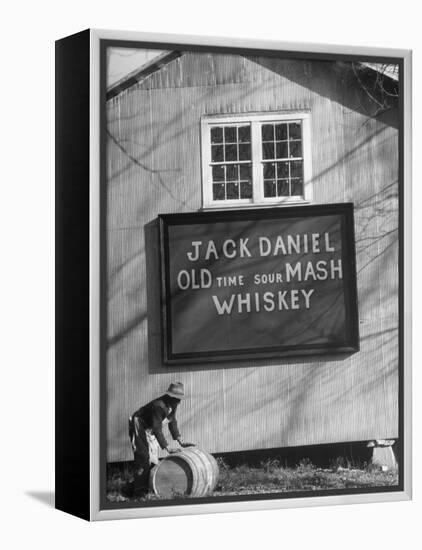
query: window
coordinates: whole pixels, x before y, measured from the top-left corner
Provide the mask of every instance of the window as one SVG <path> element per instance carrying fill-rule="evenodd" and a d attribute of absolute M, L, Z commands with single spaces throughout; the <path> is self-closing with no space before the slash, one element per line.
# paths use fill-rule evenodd
<path fill-rule="evenodd" d="M 288 204 L 312 200 L 311 177 L 311 167 L 309 113 L 268 113 L 260 115 L 216 116 L 204 117 L 201 122 L 202 128 L 203 198 L 204 207 L 244 206 Z"/>
<path fill-rule="evenodd" d="M 253 198 L 252 183 L 251 127 L 249 123 L 248 125 L 210 125 L 211 149 L 211 157 L 212 197 L 213 201 L 246 199 L 249 200 Z"/>

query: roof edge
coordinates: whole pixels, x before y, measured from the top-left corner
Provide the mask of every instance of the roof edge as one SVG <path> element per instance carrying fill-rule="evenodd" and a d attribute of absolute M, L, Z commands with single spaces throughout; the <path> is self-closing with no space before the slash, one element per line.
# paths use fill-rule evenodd
<path fill-rule="evenodd" d="M 379 63 L 361 62 L 360 65 L 368 69 L 370 69 L 380 73 L 384 76 L 398 83 L 399 77 L 398 68 L 398 64 L 388 63 Z M 381 70 L 376 67 L 380 66 L 384 69 Z"/>
<path fill-rule="evenodd" d="M 169 52 L 164 52 L 144 65 L 140 68 L 127 75 L 107 89 L 106 96 L 107 101 L 115 97 L 124 91 L 158 70 L 164 65 L 181 56 L 183 52 L 179 51 L 171 51 Z"/>
<path fill-rule="evenodd" d="M 141 67 L 130 73 L 117 82 L 112 85 L 107 89 L 106 96 L 107 101 L 115 97 L 121 93 L 160 69 L 166 64 L 183 55 L 183 51 L 172 50 L 162 53 Z M 377 67 L 378 63 L 360 62 L 361 66 L 379 73 Z M 382 75 L 394 81 L 398 82 L 398 74 L 393 71 L 384 71 Z"/>

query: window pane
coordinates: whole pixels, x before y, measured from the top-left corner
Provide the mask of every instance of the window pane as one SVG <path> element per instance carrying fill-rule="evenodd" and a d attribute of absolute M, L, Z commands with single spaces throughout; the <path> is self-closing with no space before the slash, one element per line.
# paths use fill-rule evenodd
<path fill-rule="evenodd" d="M 211 143 L 222 143 L 223 139 L 223 131 L 222 127 L 212 127 L 211 130 Z"/>
<path fill-rule="evenodd" d="M 275 163 L 264 163 L 263 166 L 264 179 L 271 179 L 275 178 Z"/>
<path fill-rule="evenodd" d="M 295 142 L 290 142 L 290 156 L 293 157 L 301 157 L 302 155 L 302 146 L 301 141 L 293 141 Z"/>
<path fill-rule="evenodd" d="M 301 139 L 301 124 L 299 123 L 290 123 L 289 126 L 289 139 Z"/>
<path fill-rule="evenodd" d="M 294 196 L 303 196 L 303 180 L 302 178 L 298 178 L 296 179 L 292 179 L 291 182 L 291 195 Z"/>
<path fill-rule="evenodd" d="M 277 178 L 288 178 L 289 176 L 289 163 L 287 162 L 279 162 L 281 163 L 277 163 Z"/>
<path fill-rule="evenodd" d="M 250 142 L 251 140 L 250 126 L 246 126 L 242 126 L 238 128 L 238 132 L 239 142 Z"/>
<path fill-rule="evenodd" d="M 237 145 L 225 145 L 225 161 L 234 161 L 238 160 L 237 155 Z"/>
<path fill-rule="evenodd" d="M 274 143 L 263 143 L 262 147 L 263 151 L 263 159 L 273 159 L 274 157 Z"/>
<path fill-rule="evenodd" d="M 224 166 L 220 165 L 216 166 L 213 166 L 212 169 L 212 176 L 213 182 L 225 181 L 224 180 Z"/>
<path fill-rule="evenodd" d="M 284 179 L 280 180 L 277 180 L 277 195 L 280 196 L 289 196 L 289 184 L 288 180 Z"/>
<path fill-rule="evenodd" d="M 223 155 L 223 146 L 217 145 L 213 145 L 212 148 L 212 152 L 211 159 L 212 157 L 212 162 L 221 162 L 224 160 Z"/>
<path fill-rule="evenodd" d="M 224 200 L 225 198 L 225 188 L 224 183 L 222 184 L 214 184 L 213 187 L 213 200 Z"/>
<path fill-rule="evenodd" d="M 240 167 L 240 180 L 251 180 L 251 165 L 249 164 L 241 164 Z"/>
<path fill-rule="evenodd" d="M 237 143 L 236 127 L 225 127 L 224 130 L 224 134 L 225 142 L 228 143 Z"/>
<path fill-rule="evenodd" d="M 303 176 L 302 169 L 302 161 L 294 161 L 290 163 L 290 168 L 291 170 L 290 175 L 292 178 L 297 177 L 301 177 Z"/>
<path fill-rule="evenodd" d="M 241 182 L 240 185 L 240 198 L 245 199 L 251 199 L 252 197 L 252 183 L 250 182 Z"/>
<path fill-rule="evenodd" d="M 275 130 L 275 132 L 276 140 L 280 141 L 281 140 L 287 140 L 287 124 L 277 124 Z"/>
<path fill-rule="evenodd" d="M 262 126 L 262 141 L 273 141 L 274 139 L 274 125 L 270 124 L 265 124 L 263 125 Z"/>
<path fill-rule="evenodd" d="M 288 142 L 281 142 L 276 144 L 276 152 L 277 158 L 288 158 Z"/>
<path fill-rule="evenodd" d="M 227 200 L 232 199 L 238 199 L 239 197 L 239 184 L 237 183 L 227 183 Z"/>
<path fill-rule="evenodd" d="M 239 147 L 239 160 L 251 160 L 251 145 L 249 144 L 240 144 Z"/>
<path fill-rule="evenodd" d="M 276 188 L 275 181 L 271 180 L 268 180 L 264 181 L 264 197 L 275 197 L 276 195 Z"/>
<path fill-rule="evenodd" d="M 238 180 L 238 165 L 236 164 L 234 165 L 227 165 L 226 168 L 226 181 L 234 181 Z"/>

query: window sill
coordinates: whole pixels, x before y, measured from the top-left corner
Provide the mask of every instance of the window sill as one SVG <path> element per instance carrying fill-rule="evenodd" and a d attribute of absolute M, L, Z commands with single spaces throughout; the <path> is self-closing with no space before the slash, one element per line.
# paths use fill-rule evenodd
<path fill-rule="evenodd" d="M 243 203 L 219 204 L 215 204 L 205 205 L 200 208 L 200 211 L 226 210 L 237 209 L 235 210 L 242 209 L 259 208 L 261 209 L 278 207 L 282 208 L 285 207 L 301 205 L 309 205 L 313 203 L 308 200 L 289 200 L 291 201 L 275 202 L 271 201 L 267 202 L 247 203 L 248 204 Z"/>

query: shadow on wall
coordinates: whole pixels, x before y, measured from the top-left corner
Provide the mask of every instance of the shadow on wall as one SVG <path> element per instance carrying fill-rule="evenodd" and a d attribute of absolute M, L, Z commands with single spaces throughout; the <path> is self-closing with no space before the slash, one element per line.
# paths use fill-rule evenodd
<path fill-rule="evenodd" d="M 25 494 L 28 496 L 50 508 L 54 508 L 55 504 L 55 493 L 52 491 L 27 491 Z"/>
<path fill-rule="evenodd" d="M 343 360 L 355 352 L 349 353 L 296 357 L 277 358 L 261 360 L 244 358 L 240 361 L 206 363 L 202 358 L 197 364 L 179 365 L 166 365 L 163 360 L 163 344 L 161 290 L 160 248 L 159 227 L 159 220 L 155 219 L 144 226 L 145 244 L 146 272 L 147 312 L 148 326 L 148 374 L 191 372 L 210 370 L 278 365 L 291 365 L 328 362 Z"/>
<path fill-rule="evenodd" d="M 398 83 L 388 78 L 384 79 L 383 75 L 371 69 L 355 69 L 360 65 L 355 63 L 336 61 L 325 61 L 303 60 L 303 63 L 297 63 L 296 59 L 281 59 L 270 57 L 247 57 L 252 61 L 281 76 L 286 76 L 289 80 L 309 89 L 321 96 L 337 102 L 343 105 L 351 111 L 355 111 L 369 118 L 376 118 L 382 123 L 397 129 L 399 122 L 397 114 L 398 100 Z M 331 86 L 332 81 L 336 83 L 335 87 Z"/>

